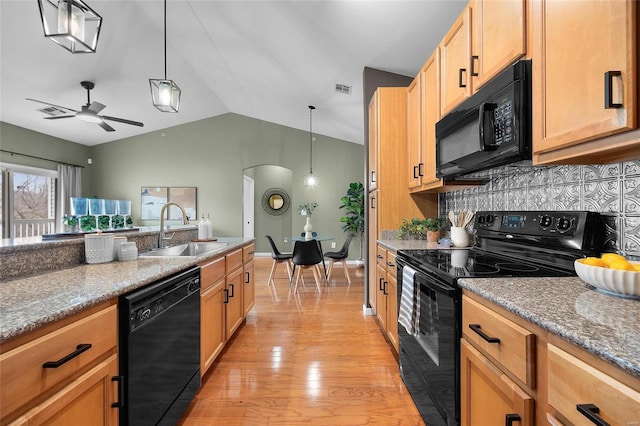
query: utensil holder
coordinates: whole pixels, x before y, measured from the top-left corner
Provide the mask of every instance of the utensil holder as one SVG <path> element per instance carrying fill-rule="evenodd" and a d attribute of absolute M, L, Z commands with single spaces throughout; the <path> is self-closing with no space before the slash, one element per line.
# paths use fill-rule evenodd
<path fill-rule="evenodd" d="M 467 247 L 469 244 L 469 235 L 466 228 L 462 227 L 452 226 L 450 230 L 451 242 L 456 247 Z"/>

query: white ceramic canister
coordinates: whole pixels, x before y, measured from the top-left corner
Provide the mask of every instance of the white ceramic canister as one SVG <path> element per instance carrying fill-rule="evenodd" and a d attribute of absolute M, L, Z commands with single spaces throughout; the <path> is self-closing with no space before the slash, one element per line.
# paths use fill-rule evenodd
<path fill-rule="evenodd" d="M 114 260 L 114 235 L 112 234 L 98 233 L 100 234 L 89 234 L 85 235 L 85 255 L 86 263 L 92 264 L 95 263 L 106 263 Z"/>
<path fill-rule="evenodd" d="M 121 261 L 129 261 L 137 259 L 138 251 L 137 246 L 135 242 L 126 242 L 119 245 L 118 258 Z"/>
<path fill-rule="evenodd" d="M 118 255 L 119 249 L 120 244 L 127 242 L 127 237 L 123 236 L 114 236 L 114 242 L 113 251 L 114 255 L 113 259 L 116 260 L 118 259 Z"/>

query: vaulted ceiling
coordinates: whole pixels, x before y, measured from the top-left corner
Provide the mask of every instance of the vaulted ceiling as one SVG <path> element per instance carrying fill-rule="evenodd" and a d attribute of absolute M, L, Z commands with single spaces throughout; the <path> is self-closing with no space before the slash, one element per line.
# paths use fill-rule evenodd
<path fill-rule="evenodd" d="M 44 37 L 36 0 L 0 0 L 0 120 L 56 137 L 90 146 L 128 137 L 231 112 L 303 130 L 309 130 L 309 104 L 317 106 L 313 116 L 313 132 L 356 143 L 364 143 L 362 73 L 365 66 L 414 77 L 466 4 L 464 0 L 378 1 L 264 1 L 169 0 L 167 4 L 167 77 L 174 80 L 183 90 L 179 114 L 161 113 L 152 106 L 148 78 L 164 78 L 163 35 L 163 2 L 159 0 L 85 0 L 104 19 L 96 53 L 73 55 Z M 90 98 L 107 106 L 100 114 L 144 122 L 143 128 L 109 121 L 115 132 L 106 132 L 95 124 L 74 119 L 44 120 L 43 105 L 24 99 L 33 98 L 78 110 L 87 100 L 86 92 L 79 84 L 84 80 L 95 82 Z M 350 95 L 336 92 L 336 83 L 353 87 Z"/>

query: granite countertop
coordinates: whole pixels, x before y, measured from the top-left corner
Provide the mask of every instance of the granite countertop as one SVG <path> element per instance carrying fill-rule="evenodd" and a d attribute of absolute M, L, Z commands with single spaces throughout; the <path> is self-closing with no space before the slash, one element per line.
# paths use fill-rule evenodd
<path fill-rule="evenodd" d="M 449 250 L 464 249 L 469 249 L 469 247 L 454 247 L 438 245 L 437 243 L 433 242 L 429 242 L 425 240 L 411 240 L 389 239 L 381 239 L 376 242 L 386 248 L 397 251 L 402 250 L 427 249 L 445 249 Z"/>
<path fill-rule="evenodd" d="M 36 329 L 105 301 L 186 269 L 205 259 L 223 254 L 250 243 L 254 239 L 236 238 L 220 238 L 219 241 L 229 242 L 228 246 L 201 256 L 189 257 L 165 257 L 139 258 L 134 261 L 83 265 L 48 273 L 0 283 L 0 343 Z"/>
<path fill-rule="evenodd" d="M 613 364 L 640 379 L 640 301 L 604 294 L 594 290 L 577 277 L 565 278 L 505 278 L 461 279 L 457 282 L 462 288 L 474 293 Z"/>

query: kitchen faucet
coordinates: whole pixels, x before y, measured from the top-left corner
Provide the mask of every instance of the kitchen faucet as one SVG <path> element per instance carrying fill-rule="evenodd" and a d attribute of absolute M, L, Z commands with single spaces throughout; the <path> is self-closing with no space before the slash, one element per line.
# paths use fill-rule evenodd
<path fill-rule="evenodd" d="M 168 202 L 162 206 L 160 213 L 160 228 L 159 233 L 158 248 L 165 248 L 165 242 L 172 239 L 175 233 L 172 233 L 170 237 L 165 237 L 164 225 L 165 211 L 168 207 L 172 205 L 177 207 L 182 211 L 183 221 L 184 225 L 189 224 L 189 220 L 185 210 L 181 205 L 174 202 Z"/>

